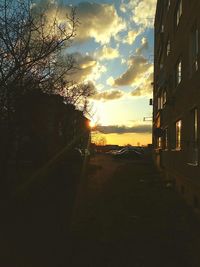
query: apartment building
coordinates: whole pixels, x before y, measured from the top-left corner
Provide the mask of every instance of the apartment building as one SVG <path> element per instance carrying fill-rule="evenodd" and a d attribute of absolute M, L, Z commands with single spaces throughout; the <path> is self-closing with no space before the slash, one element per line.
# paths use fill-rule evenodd
<path fill-rule="evenodd" d="M 155 42 L 154 77 L 153 121 L 153 136 L 154 158 L 158 167 L 163 170 L 166 178 L 174 181 L 178 190 L 184 196 L 188 203 L 192 205 L 197 212 L 200 211 L 200 132 L 200 32 L 200 0 L 194 0 L 190 1 L 186 0 L 158 0 L 155 19 Z"/>

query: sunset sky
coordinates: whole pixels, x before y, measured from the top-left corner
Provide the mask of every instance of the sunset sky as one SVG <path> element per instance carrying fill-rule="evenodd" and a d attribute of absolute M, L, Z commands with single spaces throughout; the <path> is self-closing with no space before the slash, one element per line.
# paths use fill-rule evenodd
<path fill-rule="evenodd" d="M 76 6 L 80 24 L 77 30 L 77 36 L 69 49 L 67 49 L 67 53 L 73 53 L 80 68 L 73 78 L 79 82 L 89 81 L 96 87 L 96 94 L 90 101 L 92 106 L 91 115 L 92 120 L 98 125 L 97 129 L 105 135 L 108 144 L 118 144 L 123 145 L 128 143 L 134 145 L 138 143 L 143 144 L 151 143 L 151 122 L 144 122 L 143 117 L 152 117 L 152 108 L 149 104 L 149 100 L 152 96 L 153 50 L 153 29 L 156 0 L 117 0 L 113 1 L 109 0 L 84 1 L 76 0 L 63 0 L 63 6 Z M 56 0 L 49 2 L 53 5 L 58 5 Z"/>

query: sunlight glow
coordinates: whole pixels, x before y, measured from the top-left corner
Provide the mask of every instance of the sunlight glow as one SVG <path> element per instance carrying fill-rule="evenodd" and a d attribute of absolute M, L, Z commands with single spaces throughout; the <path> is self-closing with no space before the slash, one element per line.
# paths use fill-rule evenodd
<path fill-rule="evenodd" d="M 96 125 L 95 121 L 91 120 L 89 123 L 90 128 L 94 128 Z"/>

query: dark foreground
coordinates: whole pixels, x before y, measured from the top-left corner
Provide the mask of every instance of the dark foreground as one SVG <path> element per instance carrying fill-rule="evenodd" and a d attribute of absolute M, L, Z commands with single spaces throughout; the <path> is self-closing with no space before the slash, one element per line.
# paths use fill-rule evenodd
<path fill-rule="evenodd" d="M 47 186 L 41 184 L 41 190 L 35 189 L 27 196 L 17 200 L 2 211 L 3 217 L 1 225 L 0 267 L 34 267 L 65 266 L 74 267 L 78 266 L 91 267 L 114 267 L 118 266 L 129 267 L 200 267 L 200 231 L 199 222 L 177 194 L 171 185 L 162 183 L 159 175 L 155 170 L 151 162 L 147 161 L 114 160 L 108 156 L 100 155 L 92 159 L 87 175 L 81 175 L 78 188 L 67 177 L 62 169 L 53 174 Z M 71 174 L 75 178 L 77 174 Z M 35 197 L 30 197 L 31 193 Z"/>

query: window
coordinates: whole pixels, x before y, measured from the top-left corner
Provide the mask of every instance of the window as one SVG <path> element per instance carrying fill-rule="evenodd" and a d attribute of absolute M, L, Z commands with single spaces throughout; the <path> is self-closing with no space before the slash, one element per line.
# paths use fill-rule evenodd
<path fill-rule="evenodd" d="M 198 133 L 198 111 L 196 107 L 193 111 L 193 138 L 195 145 L 197 145 Z"/>
<path fill-rule="evenodd" d="M 163 97 L 161 93 L 160 100 L 160 109 L 163 109 Z"/>
<path fill-rule="evenodd" d="M 158 96 L 157 101 L 157 106 L 158 110 L 160 110 L 164 108 L 166 104 L 167 98 L 167 96 L 166 91 L 162 91 Z"/>
<path fill-rule="evenodd" d="M 164 105 L 163 99 L 164 101 L 163 96 L 163 92 L 158 98 L 158 110 L 163 109 Z"/>
<path fill-rule="evenodd" d="M 170 9 L 171 1 L 169 0 L 167 0 L 167 9 L 169 10 Z"/>
<path fill-rule="evenodd" d="M 182 15 L 182 0 L 179 0 L 179 1 L 176 11 L 176 26 L 178 26 L 180 22 L 180 19 Z"/>
<path fill-rule="evenodd" d="M 158 137 L 157 142 L 157 148 L 162 149 L 162 137 Z"/>
<path fill-rule="evenodd" d="M 195 25 L 192 30 L 191 32 L 190 39 L 190 67 L 191 73 L 192 73 L 198 70 L 198 61 L 199 45 L 199 32 L 197 26 Z"/>
<path fill-rule="evenodd" d="M 182 121 L 180 120 L 176 122 L 176 150 L 180 150 L 181 148 L 181 135 L 182 125 Z"/>
<path fill-rule="evenodd" d="M 162 70 L 164 65 L 163 62 L 164 62 L 164 58 L 163 54 L 161 54 L 159 60 L 159 66 L 160 70 Z"/>
<path fill-rule="evenodd" d="M 166 100 L 167 94 L 166 96 L 166 91 L 162 91 L 162 92 L 159 98 L 159 109 L 163 109 L 165 107 L 166 103 L 167 98 Z"/>
<path fill-rule="evenodd" d="M 167 151 L 168 147 L 168 128 L 165 128 L 164 133 L 164 147 Z"/>
<path fill-rule="evenodd" d="M 190 117 L 191 115 L 190 123 L 191 121 L 190 130 L 190 135 L 189 150 L 189 154 L 188 152 L 189 158 L 189 163 L 193 164 L 194 165 L 198 165 L 198 112 L 197 108 L 194 108 L 191 112 Z"/>
<path fill-rule="evenodd" d="M 163 50 L 161 46 L 159 53 L 159 57 L 158 62 L 160 70 L 163 68 L 164 57 L 164 53 L 161 51 Z"/>
<path fill-rule="evenodd" d="M 163 108 L 166 104 L 167 100 L 167 94 L 165 90 L 163 93 Z"/>
<path fill-rule="evenodd" d="M 157 105 L 158 103 L 158 110 L 162 109 L 161 108 L 161 98 L 159 96 L 157 100 L 158 101 Z"/>
<path fill-rule="evenodd" d="M 180 83 L 182 79 L 182 62 L 180 59 L 177 63 L 176 68 L 176 75 L 175 80 L 176 78 L 175 83 L 176 81 L 176 85 L 177 87 Z"/>
<path fill-rule="evenodd" d="M 171 49 L 170 40 L 168 39 L 166 48 L 166 52 L 167 56 L 169 56 Z"/>

